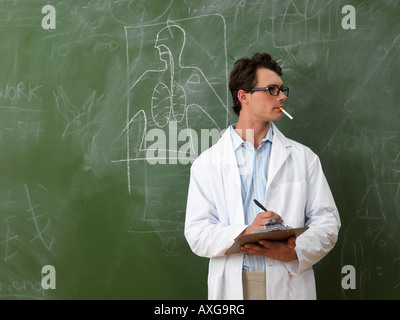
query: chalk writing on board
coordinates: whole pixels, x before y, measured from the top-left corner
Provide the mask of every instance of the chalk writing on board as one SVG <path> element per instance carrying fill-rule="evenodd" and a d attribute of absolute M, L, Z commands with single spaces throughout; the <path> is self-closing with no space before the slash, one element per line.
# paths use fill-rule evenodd
<path fill-rule="evenodd" d="M 272 4 L 271 29 L 273 44 L 275 48 L 282 48 L 289 49 L 295 47 L 302 46 L 315 43 L 328 42 L 332 40 L 332 34 L 331 29 L 325 30 L 322 26 L 326 19 L 329 19 L 329 10 L 333 3 L 332 1 L 311 1 L 307 0 L 302 2 L 288 1 L 284 2 L 275 0 Z"/>
<path fill-rule="evenodd" d="M 389 278 L 391 283 L 386 288 L 398 294 L 400 287 L 400 274 L 393 274 L 394 270 L 398 269 L 400 254 L 397 248 L 400 240 L 396 227 L 396 219 L 400 218 L 399 187 L 398 180 L 400 176 L 399 164 L 400 152 L 400 134 L 396 132 L 387 132 L 383 135 L 377 136 L 373 129 L 360 127 L 357 122 L 357 113 L 350 112 L 328 142 L 324 152 L 329 149 L 338 154 L 349 154 L 348 158 L 344 165 L 350 169 L 354 167 L 362 168 L 363 174 L 358 177 L 359 181 L 356 187 L 357 191 L 349 190 L 346 195 L 354 201 L 354 215 L 343 227 L 341 233 L 342 246 L 341 251 L 341 265 L 351 264 L 356 268 L 356 282 L 357 290 L 351 291 L 343 290 L 342 295 L 346 298 L 355 299 L 362 299 L 369 296 L 371 291 Z M 336 161 L 336 166 L 340 165 L 333 153 L 327 164 Z M 361 197 L 353 197 L 356 191 Z M 372 250 L 374 259 L 370 259 Z"/>
<path fill-rule="evenodd" d="M 87 129 L 87 127 L 93 124 L 95 117 L 93 116 L 92 109 L 95 103 L 96 99 L 96 91 L 93 92 L 84 103 L 80 106 L 72 103 L 69 97 L 61 86 L 59 86 L 54 93 L 57 108 L 62 116 L 66 121 L 67 123 L 64 130 L 62 134 L 62 138 L 74 134 L 81 138 Z"/>
<path fill-rule="evenodd" d="M 2 222 L 5 226 L 4 239 L 0 243 L 4 245 L 3 256 L 3 261 L 8 262 L 17 254 L 21 245 L 28 246 L 31 244 L 35 247 L 44 248 L 49 251 L 51 251 L 55 238 L 51 229 L 52 219 L 41 206 L 38 200 L 31 196 L 31 187 L 24 183 L 23 188 L 24 198 L 26 199 L 25 204 L 18 203 L 15 199 L 16 196 L 21 195 L 22 188 L 18 186 L 8 190 L 5 194 L 1 195 L 1 199 L 5 200 L 0 212 L 2 216 Z M 43 186 L 34 186 L 35 192 L 43 190 Z M 21 235 L 23 228 L 30 231 Z M 35 246 L 38 242 L 42 245 Z"/>
<path fill-rule="evenodd" d="M 66 91 L 62 86 L 58 86 L 54 91 L 55 104 L 64 125 L 61 135 L 62 140 L 71 137 L 79 139 L 75 140 L 78 142 L 84 155 L 84 163 L 81 169 L 84 171 L 90 171 L 97 173 L 97 169 L 93 164 L 94 159 L 98 154 L 98 137 L 101 131 L 106 124 L 101 120 L 101 115 L 99 106 L 101 103 L 104 95 L 98 95 L 96 90 L 87 93 L 87 94 L 80 102 L 76 102 L 71 99 L 71 93 Z"/>
<path fill-rule="evenodd" d="M 39 142 L 39 135 L 43 132 L 42 123 L 42 116 L 43 110 L 34 104 L 42 101 L 40 94 L 40 91 L 43 85 L 36 85 L 28 81 L 19 81 L 11 82 L 11 81 L 0 86 L 0 144 L 16 139 L 23 140 L 27 138 L 35 140 L 35 142 Z"/>
<path fill-rule="evenodd" d="M 30 299 L 40 299 L 44 298 L 43 290 L 40 285 L 40 269 L 49 259 L 53 260 L 57 255 L 56 240 L 59 226 L 56 222 L 65 201 L 57 197 L 42 184 L 34 183 L 0 183 L 0 268 L 2 272 L 0 276 L 0 298 L 15 297 Z"/>
<path fill-rule="evenodd" d="M 1 249 L 1 260 L 7 262 L 11 261 L 19 252 L 21 248 L 28 247 L 30 252 L 34 255 L 35 250 L 42 251 L 52 251 L 55 239 L 55 226 L 53 220 L 56 218 L 60 205 L 64 202 L 55 197 L 42 185 L 38 184 L 15 184 L 11 188 L 3 190 L 0 194 L 0 200 L 2 203 L 0 210 L 2 232 Z"/>
<path fill-rule="evenodd" d="M 46 248 L 50 250 L 54 241 L 54 237 L 52 237 L 48 240 L 46 240 L 44 236 L 47 229 L 50 225 L 52 219 L 48 218 L 44 227 L 40 227 L 38 219 L 38 216 L 35 210 L 36 210 L 36 205 L 34 205 L 31 199 L 30 193 L 27 185 L 25 183 L 25 188 L 29 206 L 29 211 L 31 215 L 31 218 L 27 219 L 32 221 L 34 225 L 36 231 L 36 235 L 29 241 L 31 242 L 36 241 L 34 240 L 39 239 L 43 244 Z"/>
<path fill-rule="evenodd" d="M 10 242 L 11 242 L 18 239 L 18 235 L 13 232 L 10 226 L 10 219 L 16 218 L 15 217 L 15 215 L 4 217 L 3 220 L 6 225 L 5 239 L 2 241 L 0 241 L 0 245 L 4 244 L 4 255 L 3 253 L 4 259 L 3 257 L 4 262 L 6 262 L 12 258 L 17 252 L 17 251 L 10 249 Z"/>
<path fill-rule="evenodd" d="M 8 281 L 0 282 L 0 299 L 19 299 L 40 300 L 45 299 L 45 292 L 41 285 L 40 281 L 38 282 L 16 278 L 8 278 Z"/>

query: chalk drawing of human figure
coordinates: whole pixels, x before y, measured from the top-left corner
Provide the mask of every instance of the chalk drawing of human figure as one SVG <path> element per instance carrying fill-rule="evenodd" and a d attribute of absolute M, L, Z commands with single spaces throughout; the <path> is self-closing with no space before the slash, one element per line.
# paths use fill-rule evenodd
<path fill-rule="evenodd" d="M 226 126 L 228 115 L 226 96 L 222 97 L 216 90 L 201 68 L 195 65 L 184 65 L 183 60 L 183 54 L 186 43 L 186 32 L 182 27 L 176 24 L 172 24 L 161 28 L 156 35 L 154 46 L 158 53 L 159 63 L 145 61 L 149 67 L 139 77 L 132 67 L 131 76 L 134 80 L 130 86 L 129 92 L 127 132 L 133 130 L 135 119 L 142 132 L 137 132 L 135 139 L 130 139 L 131 149 L 134 153 L 130 155 L 130 160 L 143 159 L 147 144 L 146 137 L 147 131 L 154 127 L 163 128 L 167 126 L 171 120 L 182 124 L 176 129 L 180 130 L 184 127 L 197 129 L 208 128 L 216 128 L 220 130 Z M 218 79 L 227 87 L 227 79 Z M 138 66 L 139 71 L 144 66 Z M 153 88 L 150 95 L 149 88 Z M 157 68 L 152 68 L 153 64 Z"/>
<path fill-rule="evenodd" d="M 170 148 L 176 141 L 177 134 L 185 129 L 192 129 L 200 135 L 200 129 L 214 129 L 221 130 L 226 127 L 228 120 L 227 68 L 226 61 L 225 22 L 222 16 L 214 16 L 209 19 L 218 19 L 220 32 L 215 41 L 208 42 L 198 38 L 196 33 L 200 25 L 205 25 L 207 17 L 197 19 L 187 19 L 155 25 L 136 27 L 126 27 L 128 64 L 128 82 L 127 121 L 124 131 L 127 144 L 127 171 L 128 187 L 130 194 L 144 194 L 146 203 L 142 220 L 160 223 L 177 222 L 184 216 L 184 203 L 187 181 L 184 176 L 188 174 L 176 159 L 177 153 Z M 146 157 L 148 148 L 157 138 L 147 136 L 152 129 L 162 130 L 165 134 L 166 160 L 161 164 L 149 165 Z M 178 141 L 177 149 L 185 142 Z M 194 152 L 200 153 L 198 145 Z"/>

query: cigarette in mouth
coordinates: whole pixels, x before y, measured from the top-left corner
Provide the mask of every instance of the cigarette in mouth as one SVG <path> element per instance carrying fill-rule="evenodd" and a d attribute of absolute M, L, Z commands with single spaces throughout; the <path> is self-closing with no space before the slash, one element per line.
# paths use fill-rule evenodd
<path fill-rule="evenodd" d="M 287 116 L 288 116 L 292 121 L 293 117 L 281 107 L 278 108 Z"/>

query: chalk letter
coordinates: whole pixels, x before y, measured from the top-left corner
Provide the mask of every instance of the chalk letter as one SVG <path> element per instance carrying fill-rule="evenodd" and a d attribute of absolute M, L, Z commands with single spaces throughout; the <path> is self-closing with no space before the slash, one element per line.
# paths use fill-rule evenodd
<path fill-rule="evenodd" d="M 356 29 L 356 11 L 353 5 L 345 5 L 342 9 L 342 13 L 349 13 L 344 17 L 343 18 L 341 23 L 343 29 Z"/>
<path fill-rule="evenodd" d="M 43 289 L 47 290 L 48 289 L 56 289 L 56 272 L 54 266 L 50 265 L 44 265 L 42 269 L 42 275 L 43 275 L 41 285 Z M 47 274 L 48 275 L 44 275 L 46 272 Z"/>
<path fill-rule="evenodd" d="M 56 29 L 56 11 L 53 5 L 45 5 L 42 9 L 42 13 L 44 14 L 48 14 L 42 19 L 42 27 L 44 30 L 55 29 Z"/>
<path fill-rule="evenodd" d="M 342 274 L 347 273 L 347 275 L 342 278 L 342 283 L 341 281 L 342 288 L 346 290 L 349 289 L 356 289 L 356 272 L 354 266 L 350 265 L 347 265 L 342 267 Z"/>

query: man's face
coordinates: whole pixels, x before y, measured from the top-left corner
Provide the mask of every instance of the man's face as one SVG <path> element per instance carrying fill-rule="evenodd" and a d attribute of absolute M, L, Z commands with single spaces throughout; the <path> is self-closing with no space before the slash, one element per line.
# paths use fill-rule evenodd
<path fill-rule="evenodd" d="M 287 98 L 283 92 L 279 91 L 279 96 L 272 96 L 269 91 L 256 91 L 251 93 L 246 93 L 248 103 L 245 105 L 242 104 L 242 111 L 248 112 L 249 117 L 254 120 L 260 120 L 264 122 L 280 120 L 282 117 L 282 112 L 278 107 L 283 107 L 283 103 Z M 283 85 L 283 82 L 279 75 L 273 71 L 265 68 L 259 68 L 257 71 L 257 83 L 255 87 L 267 87 L 276 86 L 280 89 Z"/>

